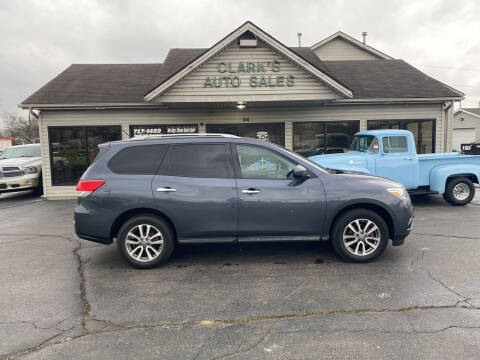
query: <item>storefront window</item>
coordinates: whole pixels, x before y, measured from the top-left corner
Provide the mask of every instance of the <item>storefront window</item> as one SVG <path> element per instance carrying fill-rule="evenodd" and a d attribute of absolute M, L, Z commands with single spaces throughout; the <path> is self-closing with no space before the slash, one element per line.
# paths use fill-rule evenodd
<path fill-rule="evenodd" d="M 130 125 L 130 136 L 154 135 L 175 134 L 179 134 L 198 133 L 198 124 L 189 124 L 185 125 Z"/>
<path fill-rule="evenodd" d="M 319 122 L 310 122 L 294 123 L 293 128 L 293 150 L 301 155 L 305 157 L 324 154 L 342 153 L 348 151 L 349 147 L 353 140 L 354 134 L 359 131 L 359 121 L 327 122 Z"/>
<path fill-rule="evenodd" d="M 429 153 L 435 152 L 435 120 L 432 119 L 428 120 L 369 120 L 367 124 L 368 130 L 385 129 L 405 129 L 411 131 L 414 137 L 418 154 Z"/>
<path fill-rule="evenodd" d="M 285 144 L 285 124 L 283 123 L 252 123 L 230 124 L 207 124 L 206 129 L 206 133 L 223 133 L 246 137 L 254 138 L 278 144 L 284 146 Z"/>
<path fill-rule="evenodd" d="M 121 139 L 121 126 L 102 126 L 100 127 L 49 127 L 49 133 L 51 164 L 52 185 L 75 185 L 85 170 L 93 161 L 98 153 L 98 144 Z"/>

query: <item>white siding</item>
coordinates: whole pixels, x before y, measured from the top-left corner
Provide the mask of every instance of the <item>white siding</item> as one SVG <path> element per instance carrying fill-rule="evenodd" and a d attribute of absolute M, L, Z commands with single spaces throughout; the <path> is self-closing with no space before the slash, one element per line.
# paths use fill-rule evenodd
<path fill-rule="evenodd" d="M 471 129 L 475 129 L 475 140 L 480 139 L 480 117 L 476 116 L 463 112 L 458 112 L 454 114 L 453 123 L 453 135 L 457 129 L 464 129 L 466 128 Z M 463 119 L 463 121 L 460 120 Z"/>
<path fill-rule="evenodd" d="M 322 60 L 328 61 L 347 60 L 371 60 L 380 59 L 377 56 L 340 38 L 336 38 L 314 50 L 314 53 Z"/>
<path fill-rule="evenodd" d="M 360 128 L 365 129 L 367 120 L 412 119 L 436 119 L 436 152 L 442 151 L 444 138 L 442 122 L 442 112 L 440 104 L 392 105 L 338 105 L 307 107 L 273 108 L 254 109 L 248 107 L 243 111 L 233 110 L 183 110 L 161 109 L 121 110 L 64 111 L 44 111 L 41 116 L 40 133 L 42 145 L 45 195 L 49 198 L 75 197 L 75 186 L 52 187 L 51 182 L 47 126 L 120 125 L 127 133 L 130 124 L 198 124 L 201 132 L 205 127 L 200 124 L 233 122 L 242 123 L 246 117 L 251 123 L 258 122 L 285 122 L 285 144 L 287 148 L 292 148 L 294 123 L 298 121 L 327 121 L 360 120 Z"/>
<path fill-rule="evenodd" d="M 317 100 L 343 98 L 341 96 L 315 78 L 311 75 L 268 47 L 260 44 L 258 48 L 239 48 L 231 46 L 227 48 L 176 83 L 157 98 L 155 102 L 221 102 L 254 101 L 303 100 Z M 239 63 L 256 62 L 271 63 L 277 59 L 280 63 L 280 71 L 274 72 L 271 65 L 265 65 L 266 72 L 241 72 L 231 73 L 227 72 L 221 73 L 217 71 L 217 65 L 222 62 L 232 64 L 232 70 L 236 69 Z M 293 87 L 286 86 L 286 80 L 283 82 L 284 86 L 267 87 L 251 87 L 248 82 L 251 75 L 271 77 L 273 85 L 277 76 L 286 76 L 291 75 L 295 78 Z M 225 76 L 237 76 L 242 81 L 239 87 L 204 87 L 205 79 L 209 77 L 222 77 Z"/>

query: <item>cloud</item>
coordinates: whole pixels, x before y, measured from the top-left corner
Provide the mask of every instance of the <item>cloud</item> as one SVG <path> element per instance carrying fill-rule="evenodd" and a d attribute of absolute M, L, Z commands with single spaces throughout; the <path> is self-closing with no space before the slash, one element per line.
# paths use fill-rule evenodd
<path fill-rule="evenodd" d="M 420 1 L 299 1 L 218 1 L 161 1 L 121 0 L 117 1 L 93 0 L 56 1 L 0 1 L 0 33 L 2 37 L 0 48 L 0 111 L 15 111 L 16 105 L 58 74 L 72 63 L 125 63 L 162 62 L 169 48 L 194 47 L 209 47 L 245 21 L 249 19 L 287 45 L 297 46 L 297 32 L 303 32 L 303 45 L 311 45 L 339 30 L 361 39 L 361 31 L 368 31 L 368 43 L 393 57 L 403 59 L 430 75 L 468 94 L 464 105 L 475 106 L 480 99 L 479 79 L 480 74 L 480 17 L 480 1 L 456 1 L 454 7 L 450 0 Z"/>

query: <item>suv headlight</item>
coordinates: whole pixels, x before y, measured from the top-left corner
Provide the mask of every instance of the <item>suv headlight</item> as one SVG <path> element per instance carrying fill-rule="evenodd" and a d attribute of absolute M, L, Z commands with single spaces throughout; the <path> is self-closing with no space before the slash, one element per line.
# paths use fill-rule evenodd
<path fill-rule="evenodd" d="M 409 197 L 408 193 L 405 187 L 398 187 L 396 188 L 388 188 L 387 191 L 398 198 L 402 200 L 406 201 Z"/>
<path fill-rule="evenodd" d="M 25 174 L 31 174 L 38 173 L 38 171 L 39 171 L 37 167 L 33 167 L 34 166 L 30 167 L 24 167 L 23 170 Z"/>

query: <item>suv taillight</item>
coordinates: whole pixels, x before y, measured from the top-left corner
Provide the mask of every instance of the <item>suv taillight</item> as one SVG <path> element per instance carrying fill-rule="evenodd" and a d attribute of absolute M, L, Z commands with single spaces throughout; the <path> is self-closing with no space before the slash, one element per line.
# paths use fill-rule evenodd
<path fill-rule="evenodd" d="M 76 191 L 79 192 L 78 196 L 86 196 L 95 191 L 103 185 L 105 184 L 105 180 L 87 180 L 85 181 L 79 181 L 76 188 Z"/>

